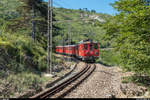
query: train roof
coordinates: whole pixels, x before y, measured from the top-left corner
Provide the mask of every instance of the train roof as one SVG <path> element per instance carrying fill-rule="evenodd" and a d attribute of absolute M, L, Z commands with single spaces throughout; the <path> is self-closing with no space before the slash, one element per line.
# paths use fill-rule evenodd
<path fill-rule="evenodd" d="M 64 47 L 62 46 L 55 46 L 58 47 Z"/>
<path fill-rule="evenodd" d="M 75 47 L 75 45 L 66 45 L 63 47 Z"/>
<path fill-rule="evenodd" d="M 75 47 L 75 45 L 65 45 L 63 46 L 55 46 L 58 47 Z"/>
<path fill-rule="evenodd" d="M 78 44 L 82 44 L 91 43 L 99 43 L 96 41 L 92 41 L 94 40 L 86 39 L 88 40 L 83 40 L 79 42 L 78 43 Z"/>

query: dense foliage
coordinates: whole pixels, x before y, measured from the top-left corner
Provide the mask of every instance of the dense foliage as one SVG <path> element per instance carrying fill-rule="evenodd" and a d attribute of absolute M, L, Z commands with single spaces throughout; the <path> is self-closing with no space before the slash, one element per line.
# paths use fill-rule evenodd
<path fill-rule="evenodd" d="M 44 0 L 0 0 L 0 89 L 1 87 L 0 93 L 0 97 L 13 97 L 26 91 L 34 89 L 38 91 L 43 83 L 51 79 L 47 78 L 44 78 L 41 72 L 45 72 L 47 68 L 47 25 L 48 27 L 47 20 L 47 2 L 44 2 Z M 108 41 L 104 41 L 103 38 L 105 35 L 105 30 L 101 28 L 105 21 L 109 19 L 111 16 L 104 14 L 99 14 L 94 10 L 89 11 L 87 8 L 83 9 L 76 10 L 61 8 L 53 8 L 53 22 L 54 20 L 53 27 L 53 51 L 55 50 L 55 46 L 64 44 L 70 44 L 69 41 L 70 34 L 67 33 L 71 33 L 71 43 L 74 44 L 84 39 L 91 38 L 99 42 L 101 47 L 105 47 L 109 44 Z M 55 59 L 54 54 L 52 59 L 53 65 L 53 72 L 60 72 L 64 67 L 63 61 L 59 59 Z M 100 18 L 96 19 L 93 18 Z M 62 22 L 55 22 L 60 21 Z M 68 21 L 65 20 L 70 20 Z"/>
<path fill-rule="evenodd" d="M 115 8 L 119 11 L 119 13 L 106 23 L 104 27 L 107 31 L 107 36 L 105 37 L 109 40 L 114 42 L 113 45 L 113 47 L 117 50 L 115 51 L 119 51 L 121 55 L 121 61 L 123 65 L 123 68 L 134 71 L 139 74 L 149 74 L 150 76 L 150 43 L 149 45 L 150 39 L 150 28 L 149 30 L 150 22 L 150 7 L 148 3 L 144 0 L 119 0 L 114 3 L 113 6 Z"/>
<path fill-rule="evenodd" d="M 15 60 L 17 66 L 21 64 L 24 66 L 34 66 L 41 70 L 42 69 L 46 69 L 47 45 L 47 3 L 42 0 L 1 0 L 0 3 L 0 48 L 4 50 L 11 58 L 11 59 Z M 110 16 L 106 14 L 101 14 L 97 13 L 93 10 L 89 11 L 86 7 L 86 9 L 72 10 L 73 9 L 58 8 L 54 8 L 53 11 L 53 22 L 54 20 L 53 27 L 53 50 L 55 50 L 55 46 L 58 45 L 69 44 L 69 39 L 71 36 L 71 43 L 74 44 L 84 39 L 90 38 L 94 40 L 99 42 L 101 47 L 107 47 L 109 44 L 109 42 L 102 39 L 105 35 L 105 30 L 101 28 L 106 19 L 107 20 L 112 16 Z M 95 19 L 93 18 L 99 18 L 99 20 Z M 62 22 L 57 22 L 57 21 L 61 21 Z M 69 20 L 69 22 L 67 21 L 65 20 Z"/>
<path fill-rule="evenodd" d="M 16 64 L 18 63 L 27 66 L 37 66 L 34 68 L 42 69 L 46 69 L 46 62 L 47 52 L 46 54 L 47 48 L 47 3 L 42 0 L 1 0 L 0 3 L 0 32 L 1 34 L 0 39 L 0 48 L 4 50 L 12 59 L 16 59 Z M 57 26 L 53 25 L 53 35 L 54 37 L 58 35 L 60 33 L 54 30 L 59 29 Z M 55 16 L 55 14 L 52 15 Z M 55 20 L 54 17 L 53 20 Z M 52 42 L 55 43 L 55 41 Z"/>

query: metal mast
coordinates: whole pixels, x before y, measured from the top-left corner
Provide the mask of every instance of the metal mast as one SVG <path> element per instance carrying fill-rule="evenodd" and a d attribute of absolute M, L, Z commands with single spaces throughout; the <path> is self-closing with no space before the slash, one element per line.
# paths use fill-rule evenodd
<path fill-rule="evenodd" d="M 52 34 L 52 30 L 53 26 L 52 28 L 53 22 L 53 18 L 52 20 L 53 12 L 53 0 L 51 0 L 50 13 L 50 44 L 51 48 L 50 53 L 50 72 L 52 75 L 52 44 L 53 46 L 52 41 L 52 37 L 53 39 Z"/>
<path fill-rule="evenodd" d="M 48 48 L 48 52 L 47 63 L 48 73 L 52 74 L 52 20 L 53 22 L 52 17 L 52 9 L 53 3 L 52 5 L 53 1 L 54 0 L 48 0 L 48 30 L 47 34 L 48 38 L 48 44 L 47 42 L 48 47 L 47 50 Z"/>
<path fill-rule="evenodd" d="M 70 45 L 70 21 L 68 24 L 68 45 Z M 68 47 L 68 52 L 70 52 L 70 49 Z M 68 61 L 71 61 L 69 59 L 71 58 L 68 58 Z"/>
<path fill-rule="evenodd" d="M 69 26 L 70 38 L 70 42 L 69 40 L 70 45 L 72 45 L 71 42 L 71 24 L 69 23 L 70 24 Z M 71 59 L 70 57 L 70 61 L 71 63 Z"/>

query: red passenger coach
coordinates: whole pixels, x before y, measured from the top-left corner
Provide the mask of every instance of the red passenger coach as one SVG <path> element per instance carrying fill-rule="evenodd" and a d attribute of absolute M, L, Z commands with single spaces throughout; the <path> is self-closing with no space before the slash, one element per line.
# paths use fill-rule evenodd
<path fill-rule="evenodd" d="M 64 46 L 64 54 L 72 56 L 76 55 L 75 54 L 75 45 L 66 45 L 68 46 Z"/>
<path fill-rule="evenodd" d="M 66 46 L 56 46 L 56 53 L 68 55 L 73 56 L 75 56 L 75 45 L 68 45 Z"/>
<path fill-rule="evenodd" d="M 56 53 L 63 54 L 63 46 L 56 46 Z"/>

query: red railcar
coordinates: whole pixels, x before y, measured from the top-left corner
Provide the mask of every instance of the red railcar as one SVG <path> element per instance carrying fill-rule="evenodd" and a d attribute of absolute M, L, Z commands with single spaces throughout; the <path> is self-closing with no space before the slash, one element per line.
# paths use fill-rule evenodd
<path fill-rule="evenodd" d="M 75 45 L 68 45 L 66 46 L 56 46 L 56 53 L 64 54 L 74 56 L 75 54 Z"/>
<path fill-rule="evenodd" d="M 68 46 L 64 46 L 64 54 L 72 56 L 76 55 L 75 54 L 75 45 L 66 45 Z"/>
<path fill-rule="evenodd" d="M 56 53 L 64 54 L 66 55 L 75 56 L 80 59 L 84 60 L 95 61 L 99 56 L 99 44 L 98 42 L 94 42 L 90 40 L 86 40 L 88 41 L 82 41 L 80 42 L 76 45 L 59 46 L 56 47 Z"/>
<path fill-rule="evenodd" d="M 63 48 L 63 46 L 56 46 L 56 53 L 63 54 L 64 53 Z"/>
<path fill-rule="evenodd" d="M 82 41 L 76 45 L 76 54 L 77 58 L 79 58 L 83 60 L 90 60 L 91 62 L 91 60 L 95 61 L 95 58 L 96 60 L 99 56 L 99 46 L 98 42 L 89 41 L 83 42 L 85 41 Z"/>

